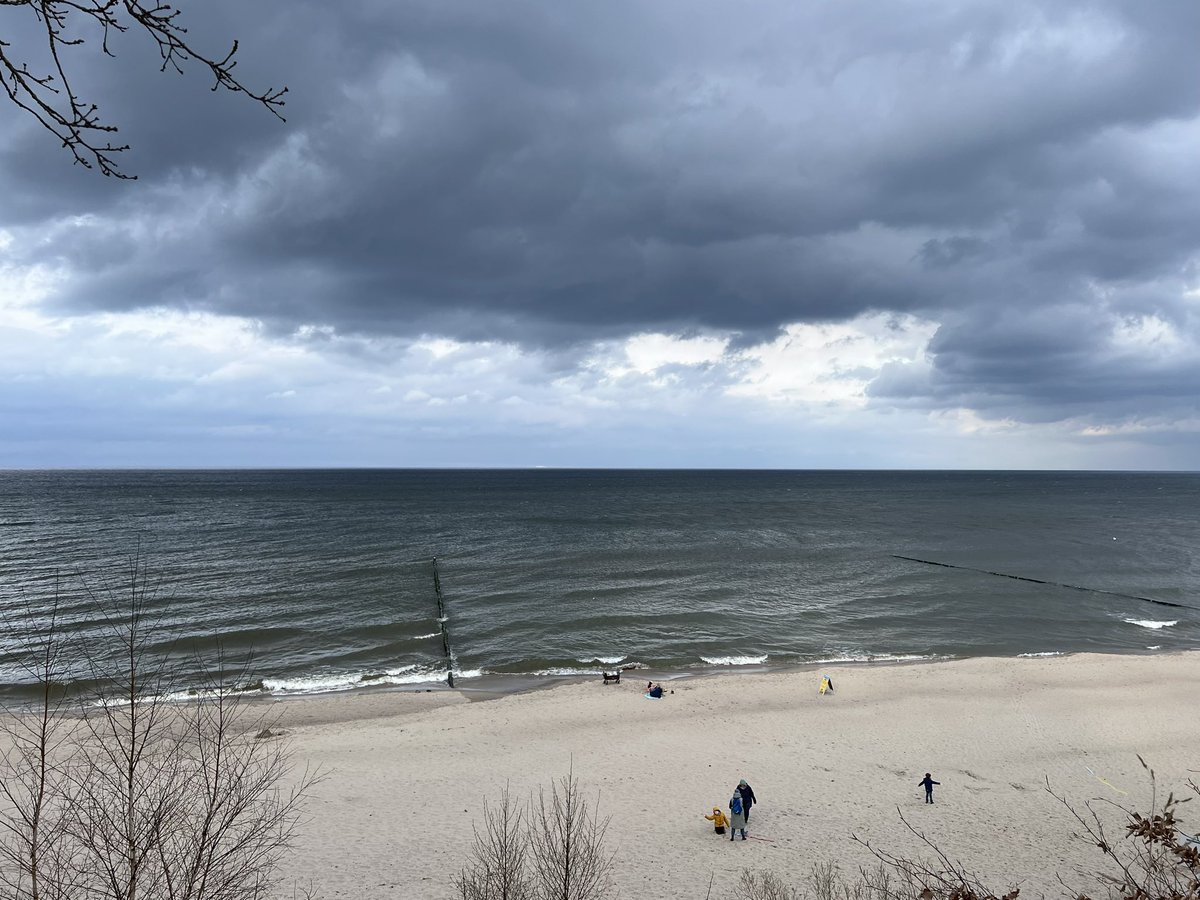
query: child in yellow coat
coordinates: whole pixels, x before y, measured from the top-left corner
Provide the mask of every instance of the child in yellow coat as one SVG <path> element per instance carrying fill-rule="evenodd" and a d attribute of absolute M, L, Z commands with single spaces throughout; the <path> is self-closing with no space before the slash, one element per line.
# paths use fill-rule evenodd
<path fill-rule="evenodd" d="M 713 807 L 713 815 L 706 815 L 704 818 L 714 823 L 714 829 L 716 834 L 722 835 L 726 832 L 726 828 L 729 824 L 729 820 L 724 813 L 719 807 Z"/>

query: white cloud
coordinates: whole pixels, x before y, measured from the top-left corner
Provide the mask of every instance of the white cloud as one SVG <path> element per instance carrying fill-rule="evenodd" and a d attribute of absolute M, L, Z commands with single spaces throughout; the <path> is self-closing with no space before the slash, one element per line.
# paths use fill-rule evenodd
<path fill-rule="evenodd" d="M 909 316 L 869 314 L 844 323 L 788 325 L 781 336 L 771 342 L 741 352 L 747 368 L 740 382 L 729 388 L 730 395 L 760 398 L 774 403 L 819 405 L 838 408 L 860 408 L 867 404 L 866 388 L 885 366 L 925 362 L 927 345 L 938 324 Z"/>

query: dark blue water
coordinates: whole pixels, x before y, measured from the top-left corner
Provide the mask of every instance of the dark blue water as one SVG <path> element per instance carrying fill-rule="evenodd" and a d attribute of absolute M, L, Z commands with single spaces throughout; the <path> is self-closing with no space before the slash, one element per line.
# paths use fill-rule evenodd
<path fill-rule="evenodd" d="M 672 670 L 837 660 L 1100 651 L 1160 652 L 1200 647 L 1200 611 L 899 560 L 902 555 L 1200 607 L 1200 475 L 1112 473 L 342 470 L 338 471 L 0 472 L 0 603 L 10 620 L 0 642 L 0 691 L 21 682 L 15 610 L 46 605 L 58 574 L 65 632 L 104 642 L 95 608 L 80 587 L 120 586 L 122 559 L 138 551 L 159 580 L 163 604 L 188 647 L 255 653 L 251 677 L 275 694 L 444 679 L 446 669 L 430 560 L 437 556 L 455 668 L 463 681 L 478 675 L 587 672 L 635 663 Z"/>

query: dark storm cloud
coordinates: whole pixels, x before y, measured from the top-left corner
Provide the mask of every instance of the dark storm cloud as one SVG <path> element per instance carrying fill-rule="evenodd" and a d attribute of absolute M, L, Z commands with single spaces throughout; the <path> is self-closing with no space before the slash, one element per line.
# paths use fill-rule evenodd
<path fill-rule="evenodd" d="M 1200 107 L 1200 7 L 1188 0 L 1136 5 L 1115 2 L 760 3 L 617 0 L 605 4 L 423 2 L 293 3 L 186 7 L 206 43 L 241 37 L 246 80 L 290 85 L 287 127 L 237 98 L 209 94 L 202 79 L 144 78 L 149 59 L 128 37 L 119 61 L 87 60 L 88 82 L 136 150 L 128 162 L 144 181 L 118 186 L 73 170 L 35 130 L 19 126 L 3 143 L 0 223 L 32 237 L 53 221 L 53 242 L 19 241 L 19 261 L 61 264 L 76 273 L 54 300 L 61 310 L 129 309 L 162 304 L 258 317 L 282 332 L 312 323 L 360 334 L 438 333 L 560 346 L 642 330 L 723 329 L 758 338 L 789 322 L 843 320 L 869 310 L 909 312 L 939 320 L 931 380 L 883 379 L 872 394 L 899 402 L 976 405 L 999 414 L 1030 403 L 1051 417 L 1155 392 L 1191 403 L 1192 363 L 1113 354 L 1113 332 L 1124 322 L 1152 315 L 1195 339 L 1198 325 L 1186 309 L 1200 219 L 1197 111 Z"/>

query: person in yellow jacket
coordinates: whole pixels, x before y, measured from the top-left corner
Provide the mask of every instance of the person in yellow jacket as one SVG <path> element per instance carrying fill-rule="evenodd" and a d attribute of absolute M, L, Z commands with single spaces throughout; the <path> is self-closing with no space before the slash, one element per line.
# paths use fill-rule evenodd
<path fill-rule="evenodd" d="M 713 822 L 715 833 L 723 836 L 729 823 L 728 819 L 724 813 L 719 807 L 713 807 L 713 815 L 706 815 L 704 818 Z"/>
<path fill-rule="evenodd" d="M 820 695 L 831 694 L 833 693 L 833 686 L 832 681 L 828 675 L 823 675 L 820 683 L 819 692 Z"/>

